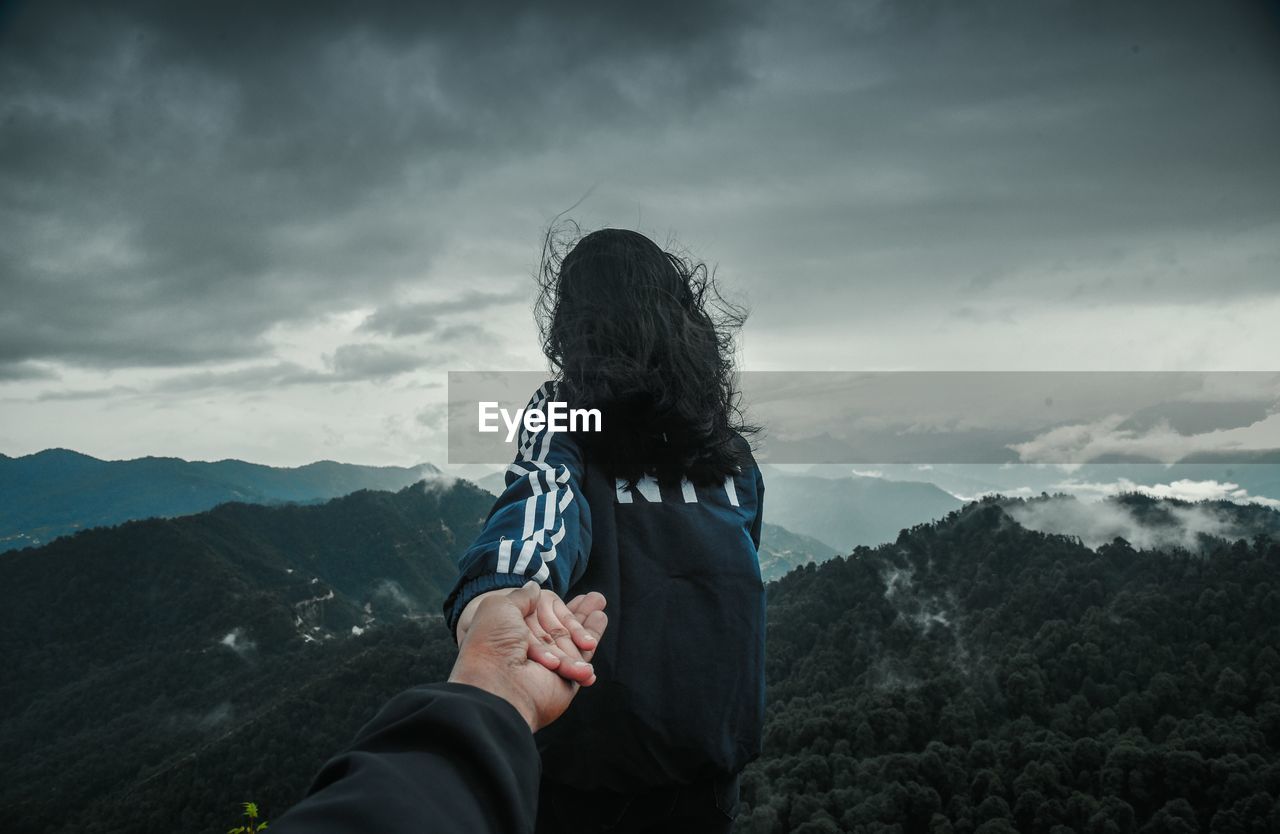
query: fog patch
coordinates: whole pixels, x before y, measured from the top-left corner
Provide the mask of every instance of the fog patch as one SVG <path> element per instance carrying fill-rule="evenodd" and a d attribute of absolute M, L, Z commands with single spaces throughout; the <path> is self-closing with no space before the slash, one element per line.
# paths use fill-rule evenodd
<path fill-rule="evenodd" d="M 936 624 L 948 628 L 951 624 L 951 619 L 944 611 L 938 610 L 923 610 L 912 616 L 912 620 L 919 628 L 926 629 L 931 625 Z"/>
<path fill-rule="evenodd" d="M 952 493 L 957 498 L 966 503 L 980 501 L 989 496 L 1000 496 L 1018 498 L 1032 498 L 1041 492 L 1033 487 L 1021 486 L 1013 488 L 996 488 L 985 490 L 970 494 L 960 493 Z"/>
<path fill-rule="evenodd" d="M 243 629 L 237 626 L 221 638 L 220 644 L 232 650 L 238 655 L 242 657 L 253 651 L 256 647 L 256 643 L 246 637 Z"/>
<path fill-rule="evenodd" d="M 1235 483 L 1212 480 L 1179 479 L 1166 484 L 1142 485 L 1121 477 L 1116 482 L 1093 482 L 1069 480 L 1052 486 L 1054 491 L 1085 498 L 1099 498 L 1116 497 L 1128 493 L 1136 493 L 1162 499 L 1174 499 L 1192 502 L 1218 500 L 1241 504 L 1254 504 L 1280 509 L 1280 500 L 1264 496 L 1250 495 L 1248 490 Z"/>
<path fill-rule="evenodd" d="M 891 601 L 901 593 L 909 591 L 912 587 L 913 571 L 908 568 L 889 567 L 883 574 L 882 578 L 886 587 L 884 595 L 885 599 Z"/>
<path fill-rule="evenodd" d="M 907 626 L 912 633 L 908 645 L 912 646 L 921 640 L 928 640 L 934 651 L 942 653 L 937 660 L 967 678 L 976 671 L 963 631 L 963 620 L 957 600 L 950 589 L 940 593 L 929 590 L 929 582 L 932 566 L 931 562 L 924 565 L 900 567 L 890 564 L 882 564 L 880 576 L 885 585 L 883 598 L 895 611 L 898 623 Z M 910 661 L 886 651 L 868 672 L 867 685 L 876 690 L 912 689 L 920 684 L 911 674 L 912 665 Z M 904 550 L 899 550 L 900 555 L 907 555 Z M 1005 519 L 1004 524 L 1014 523 Z"/>
<path fill-rule="evenodd" d="M 215 728 L 230 721 L 234 713 L 233 705 L 228 701 L 224 701 L 213 708 L 198 719 L 197 723 L 200 729 L 207 730 Z"/>
<path fill-rule="evenodd" d="M 902 568 L 887 565 L 881 576 L 885 586 L 884 598 L 891 603 L 901 619 L 912 624 L 919 630 L 927 630 L 932 626 L 936 625 L 946 628 L 952 625 L 953 619 L 954 603 L 950 600 L 941 600 L 936 595 L 916 592 L 914 580 L 914 571 L 910 568 Z"/>
<path fill-rule="evenodd" d="M 158 723 L 165 731 L 175 733 L 188 733 L 194 731 L 203 733 L 213 731 L 223 727 L 231 721 L 235 713 L 235 709 L 230 701 L 223 701 L 204 712 L 183 710 L 167 714 Z"/>
<path fill-rule="evenodd" d="M 910 671 L 908 664 L 895 658 L 882 657 L 868 670 L 863 679 L 864 686 L 873 691 L 890 693 L 892 692 L 917 689 L 922 685 L 922 681 Z"/>
<path fill-rule="evenodd" d="M 1166 415 L 1153 418 L 1150 425 L 1140 425 L 1144 421 L 1137 415 L 1112 414 L 1093 421 L 1057 426 L 1026 442 L 1009 444 L 1023 462 L 1039 461 L 1071 463 L 1102 460 L 1110 456 L 1130 457 L 1171 464 L 1196 456 L 1206 457 L 1244 452 L 1272 452 L 1280 435 L 1280 412 L 1257 414 L 1258 404 L 1248 403 L 1249 413 L 1240 426 L 1214 427 L 1204 421 L 1211 414 L 1222 420 L 1233 422 L 1224 411 L 1223 405 L 1242 405 L 1219 403 L 1214 411 L 1189 415 L 1181 408 L 1179 414 L 1182 430 Z M 1166 403 L 1152 408 L 1168 408 L 1177 404 Z"/>
<path fill-rule="evenodd" d="M 447 474 L 434 467 L 429 465 L 420 468 L 414 475 L 421 483 L 423 491 L 429 494 L 436 494 L 449 491 L 460 479 L 455 476 Z"/>
<path fill-rule="evenodd" d="M 1210 543 L 1210 538 L 1232 540 L 1251 537 L 1259 531 L 1257 527 L 1241 522 L 1209 504 L 1177 504 L 1165 501 L 1148 507 L 1132 506 L 1118 500 L 1083 501 L 1071 496 L 1059 495 L 1038 500 L 1007 504 L 1004 509 L 1010 517 L 1028 529 L 1044 533 L 1077 537 L 1084 546 L 1095 549 L 1120 537 L 1139 550 L 1160 550 L 1181 549 L 1191 552 L 1203 552 Z"/>
<path fill-rule="evenodd" d="M 393 606 L 402 609 L 406 614 L 415 611 L 418 607 L 416 603 L 404 590 L 398 583 L 390 579 L 382 579 L 374 588 L 372 592 L 373 599 L 381 599 L 389 601 Z"/>

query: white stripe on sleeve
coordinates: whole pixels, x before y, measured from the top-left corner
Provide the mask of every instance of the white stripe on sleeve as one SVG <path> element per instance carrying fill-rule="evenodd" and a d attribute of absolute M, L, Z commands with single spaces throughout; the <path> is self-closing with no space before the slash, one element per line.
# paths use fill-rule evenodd
<path fill-rule="evenodd" d="M 497 568 L 497 573 L 509 573 L 510 571 L 513 544 L 513 540 L 503 538 L 499 545 L 499 556 Z"/>
<path fill-rule="evenodd" d="M 557 489 L 553 486 L 547 494 L 545 505 L 545 509 L 542 527 L 543 530 L 550 530 L 554 528 L 556 516 L 558 499 L 557 496 Z"/>
<path fill-rule="evenodd" d="M 521 540 L 529 539 L 534 534 L 534 523 L 536 515 L 537 506 L 540 499 L 539 495 L 534 495 L 525 500 L 524 522 Z"/>
<path fill-rule="evenodd" d="M 523 574 L 527 569 L 537 548 L 537 543 L 531 540 L 526 540 L 522 545 L 518 561 L 515 566 L 514 573 Z"/>

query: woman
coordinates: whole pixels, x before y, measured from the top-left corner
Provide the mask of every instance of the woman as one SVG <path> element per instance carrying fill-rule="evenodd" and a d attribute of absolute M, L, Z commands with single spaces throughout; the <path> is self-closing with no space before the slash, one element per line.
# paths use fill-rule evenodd
<path fill-rule="evenodd" d="M 611 626 L 594 656 L 594 685 L 582 691 L 561 721 L 537 734 L 543 769 L 538 831 L 729 831 L 737 808 L 739 772 L 759 753 L 763 718 L 764 593 L 757 562 L 764 486 L 739 418 L 733 380 L 732 337 L 745 315 L 720 297 L 705 265 L 691 264 L 632 230 L 605 229 L 583 236 L 562 259 L 548 234 L 538 308 L 544 351 L 557 376 L 534 393 L 528 408 L 559 399 L 574 408 L 600 409 L 601 432 L 523 432 L 506 484 L 479 538 L 460 561 L 461 577 L 445 605 L 449 626 L 461 636 L 478 597 L 518 587 L 531 577 L 577 609 L 596 590 L 609 600 Z M 542 609 L 547 630 L 576 625 L 561 604 Z"/>

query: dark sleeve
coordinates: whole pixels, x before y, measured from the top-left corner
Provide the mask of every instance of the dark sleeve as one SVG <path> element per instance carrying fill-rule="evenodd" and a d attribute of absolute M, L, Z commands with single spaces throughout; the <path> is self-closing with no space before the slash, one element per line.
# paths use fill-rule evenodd
<path fill-rule="evenodd" d="M 274 834 L 334 834 L 419 832 L 533 832 L 541 767 L 532 733 L 520 714 L 504 699 L 467 684 L 442 683 L 415 687 L 396 696 L 358 733 L 350 748 L 326 762 L 302 801 L 269 825 Z"/>
<path fill-rule="evenodd" d="M 756 485 L 756 506 L 755 515 L 753 519 L 750 534 L 757 551 L 759 550 L 763 517 L 763 502 L 765 489 L 762 474 L 757 466 L 755 469 Z"/>

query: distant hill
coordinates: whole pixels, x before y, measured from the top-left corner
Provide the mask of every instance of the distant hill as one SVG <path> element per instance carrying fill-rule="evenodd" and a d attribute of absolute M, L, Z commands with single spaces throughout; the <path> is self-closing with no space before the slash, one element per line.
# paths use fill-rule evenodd
<path fill-rule="evenodd" d="M 215 462 L 189 461 L 167 457 L 147 457 L 109 462 L 66 449 L 49 449 L 17 458 L 0 456 L 0 551 L 42 544 L 74 531 L 141 518 L 178 516 L 199 512 L 229 500 L 265 504 L 322 501 L 362 489 L 396 490 L 440 471 L 429 463 L 414 467 L 376 467 L 321 461 L 293 468 L 267 466 L 229 459 Z"/>
<path fill-rule="evenodd" d="M 0 661 L 11 672 L 0 679 L 0 807 L 6 807 L 8 831 L 100 831 L 143 830 L 127 792 L 140 780 L 149 778 L 248 719 L 304 696 L 381 641 L 388 630 L 420 644 L 422 630 L 396 631 L 403 624 L 421 621 L 447 641 L 439 606 L 456 575 L 455 560 L 479 531 L 493 499 L 466 483 L 442 489 L 415 484 L 396 492 L 359 491 L 321 505 L 268 507 L 234 502 L 184 518 L 134 521 L 63 537 L 44 547 L 0 554 L 0 585 L 8 590 L 0 611 Z M 295 798 L 319 764 L 308 740 L 296 771 L 255 772 L 262 762 L 246 763 L 243 778 L 270 795 Z M 251 797 L 200 787 L 205 805 L 191 805 L 192 824 L 162 826 L 166 830 L 227 830 L 213 812 Z M 287 719 L 324 739 L 331 752 L 354 729 L 347 720 L 331 728 L 308 724 L 306 706 Z M 122 821 L 89 809 L 96 803 L 121 801 Z M 76 823 L 66 821 L 76 810 L 87 814 Z M 377 706 L 361 699 L 359 710 Z"/>
<path fill-rule="evenodd" d="M 505 473 L 501 472 L 492 472 L 479 477 L 473 481 L 478 486 L 496 496 L 500 495 L 505 489 Z"/>
<path fill-rule="evenodd" d="M 911 481 L 897 481 L 874 477 L 825 478 L 808 475 L 793 475 L 772 467 L 763 467 L 765 483 L 765 519 L 774 524 L 812 536 L 844 552 L 860 545 L 872 545 L 894 540 L 902 529 L 941 517 L 963 505 L 961 500 L 933 484 Z"/>
<path fill-rule="evenodd" d="M 766 522 L 762 524 L 759 560 L 762 578 L 767 582 L 778 579 L 801 565 L 823 562 L 839 554 L 834 548 L 812 537 L 794 533 L 779 525 Z"/>

